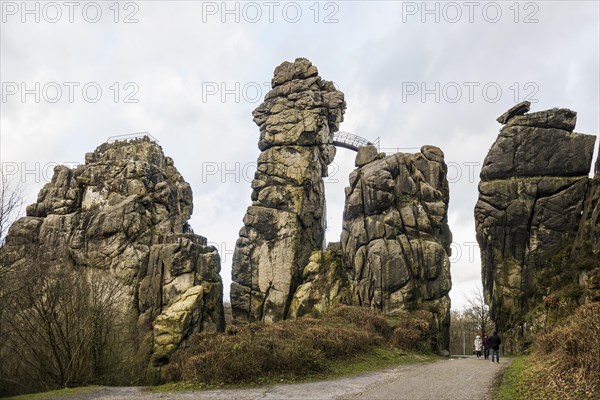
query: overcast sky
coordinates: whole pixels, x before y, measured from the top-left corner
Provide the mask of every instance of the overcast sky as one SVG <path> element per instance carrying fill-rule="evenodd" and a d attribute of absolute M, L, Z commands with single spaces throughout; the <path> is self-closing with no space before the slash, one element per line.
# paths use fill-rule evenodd
<path fill-rule="evenodd" d="M 449 165 L 450 197 L 449 220 L 454 239 L 452 262 L 452 309 L 462 309 L 467 295 L 480 286 L 480 263 L 475 241 L 473 209 L 476 202 L 479 168 L 500 127 L 495 118 L 522 99 L 532 101 L 532 111 L 564 106 L 578 112 L 576 132 L 599 134 L 599 84 L 600 13 L 598 1 L 468 2 L 333 1 L 329 2 L 203 2 L 199 1 L 69 2 L 2 1 L 0 66 L 2 87 L 0 127 L 1 160 L 5 175 L 23 181 L 27 204 L 34 202 L 38 191 L 51 178 L 53 165 L 83 163 L 84 155 L 114 135 L 145 131 L 155 137 L 194 190 L 193 229 L 220 249 L 226 300 L 229 296 L 232 253 L 251 194 L 250 184 L 258 154 L 258 130 L 250 114 L 262 101 L 276 65 L 302 56 L 312 60 L 323 79 L 332 80 L 344 94 L 348 105 L 341 130 L 379 141 L 383 152 L 415 152 L 425 143 L 442 147 Z M 347 175 L 353 170 L 355 153 L 339 148 L 326 183 L 328 227 L 327 241 L 339 241 Z"/>

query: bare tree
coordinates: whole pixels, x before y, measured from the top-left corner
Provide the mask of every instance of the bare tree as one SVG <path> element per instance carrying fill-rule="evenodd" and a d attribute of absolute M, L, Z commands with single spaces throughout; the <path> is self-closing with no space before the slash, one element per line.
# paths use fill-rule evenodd
<path fill-rule="evenodd" d="M 128 383 L 136 372 L 132 366 L 134 350 L 129 312 L 130 303 L 125 295 L 124 289 L 109 271 L 63 265 L 48 261 L 33 237 L 25 243 L 6 243 L 5 238 L 12 223 L 18 216 L 23 202 L 21 187 L 0 175 L 0 396 L 30 392 L 68 386 L 98 383 Z"/>
<path fill-rule="evenodd" d="M 16 295 L 20 289 L 19 280 L 16 279 L 16 267 L 5 260 L 6 250 L 4 247 L 4 240 L 11 223 L 17 217 L 22 205 L 22 191 L 20 186 L 9 181 L 0 166 L 0 381 L 6 374 L 6 360 L 8 337 L 10 333 L 10 328 L 7 321 L 12 317 L 8 304 L 12 296 Z"/>
<path fill-rule="evenodd" d="M 11 223 L 20 211 L 23 203 L 22 190 L 21 186 L 17 183 L 15 184 L 10 182 L 0 168 L 0 245 L 3 244 L 5 236 Z"/>
<path fill-rule="evenodd" d="M 478 335 L 483 336 L 486 334 L 490 335 L 494 327 L 494 324 L 490 317 L 488 306 L 485 303 L 484 297 L 481 290 L 475 290 L 470 297 L 466 297 L 467 305 L 462 311 L 453 310 L 451 313 L 450 338 L 450 350 L 452 354 L 472 354 L 474 338 Z"/>
<path fill-rule="evenodd" d="M 479 333 L 471 317 L 466 315 L 465 310 L 458 311 L 453 309 L 451 312 L 450 339 L 450 348 L 451 354 L 463 354 L 465 355 L 470 354 L 473 349 L 473 342 L 475 338 Z"/>
<path fill-rule="evenodd" d="M 473 290 L 472 296 L 467 299 L 468 306 L 464 309 L 464 316 L 473 324 L 474 328 L 482 337 L 486 334 L 490 334 L 494 327 L 494 325 L 490 315 L 488 304 L 485 304 L 485 299 L 481 289 Z"/>
<path fill-rule="evenodd" d="M 21 186 L 17 183 L 11 183 L 5 175 L 0 167 L 0 326 L 2 324 L 1 317 L 4 308 L 3 299 L 18 291 L 19 287 L 14 285 L 14 274 L 15 266 L 5 261 L 6 252 L 3 245 L 9 228 L 20 212 L 23 201 Z M 1 338 L 1 327 L 0 327 L 0 340 Z"/>
<path fill-rule="evenodd" d="M 29 283 L 17 296 L 12 296 L 8 308 L 13 316 L 5 321 L 11 326 L 7 339 L 10 352 L 3 351 L 4 372 L 0 377 L 5 390 L 14 393 L 44 390 L 75 385 L 105 382 L 106 376 L 123 369 L 124 360 L 128 355 L 122 303 L 123 290 L 104 271 L 92 270 L 84 271 L 80 270 L 74 271 L 70 268 L 45 266 L 43 261 L 35 260 L 24 277 Z"/>

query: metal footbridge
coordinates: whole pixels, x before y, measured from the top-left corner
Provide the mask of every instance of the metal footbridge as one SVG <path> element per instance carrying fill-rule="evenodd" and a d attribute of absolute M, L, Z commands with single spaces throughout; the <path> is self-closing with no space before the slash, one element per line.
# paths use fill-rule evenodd
<path fill-rule="evenodd" d="M 373 143 L 366 139 L 348 132 L 340 131 L 334 133 L 333 139 L 333 143 L 336 147 L 340 147 L 355 151 L 358 151 L 359 147 L 368 145 Z"/>
<path fill-rule="evenodd" d="M 340 131 L 334 133 L 333 140 L 333 144 L 337 147 L 345 148 L 357 152 L 359 147 L 371 144 L 375 145 L 379 150 L 379 138 L 372 142 L 362 137 L 348 132 Z M 123 141 L 142 138 L 146 136 L 151 140 L 158 143 L 158 140 L 147 132 L 136 132 L 127 134 L 111 136 L 107 139 L 107 143 L 118 141 Z"/>

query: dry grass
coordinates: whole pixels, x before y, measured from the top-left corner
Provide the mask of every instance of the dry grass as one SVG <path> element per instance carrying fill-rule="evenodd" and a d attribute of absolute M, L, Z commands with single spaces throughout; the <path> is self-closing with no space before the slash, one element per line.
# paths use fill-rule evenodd
<path fill-rule="evenodd" d="M 538 335 L 534 341 L 531 355 L 519 364 L 519 378 L 514 382 L 504 382 L 500 389 L 499 399 L 510 398 L 501 393 L 518 393 L 521 398 L 533 399 L 566 400 L 600 399 L 600 302 L 583 304 L 575 313 L 556 326 L 550 332 Z"/>
<path fill-rule="evenodd" d="M 419 348 L 416 343 L 424 337 L 418 326 L 423 326 L 424 321 L 415 322 L 407 316 L 407 321 L 400 327 L 393 328 L 384 317 L 372 310 L 358 307 L 338 306 L 321 319 L 307 317 L 270 324 L 260 323 L 229 327 L 226 333 L 204 333 L 193 335 L 173 356 L 170 363 L 165 367 L 167 380 L 174 382 L 182 381 L 211 384 L 251 383 L 259 382 L 277 377 L 300 377 L 327 372 L 332 360 L 349 360 L 368 352 L 378 345 L 395 344 L 402 348 L 408 347 L 412 349 Z"/>
<path fill-rule="evenodd" d="M 589 303 L 580 307 L 573 316 L 569 317 L 565 322 L 546 334 L 539 335 L 535 342 L 533 360 L 540 367 L 532 369 L 534 374 L 538 369 L 542 375 L 541 380 L 548 388 L 552 389 L 564 399 L 600 398 L 600 303 Z M 589 396 L 595 393 L 595 397 Z"/>
<path fill-rule="evenodd" d="M 412 313 L 402 313 L 397 320 L 390 342 L 396 347 L 408 351 L 416 351 L 426 353 L 432 351 L 432 341 L 437 333 L 432 328 L 430 322 L 432 318 L 432 314 L 425 311 L 419 311 Z"/>

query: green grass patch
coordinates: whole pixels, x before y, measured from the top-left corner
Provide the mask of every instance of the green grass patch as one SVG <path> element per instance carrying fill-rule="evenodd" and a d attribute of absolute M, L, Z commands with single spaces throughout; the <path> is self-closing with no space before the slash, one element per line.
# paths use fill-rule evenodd
<path fill-rule="evenodd" d="M 362 373 L 376 371 L 396 366 L 427 362 L 439 361 L 443 359 L 447 360 L 447 358 L 430 354 L 408 353 L 399 349 L 386 347 L 376 347 L 372 352 L 365 354 L 361 354 L 351 361 L 339 362 L 333 362 L 330 368 L 330 372 L 327 377 L 327 379 L 358 375 Z"/>
<path fill-rule="evenodd" d="M 56 390 L 38 393 L 27 394 L 11 397 L 4 398 L 7 400 L 39 400 L 50 399 L 58 397 L 65 397 L 77 395 L 90 394 L 99 387 L 97 386 L 84 386 L 86 387 L 67 388 Z"/>
<path fill-rule="evenodd" d="M 566 390 L 559 383 L 558 387 L 550 381 L 548 377 L 549 371 L 549 364 L 553 361 L 542 362 L 534 356 L 519 356 L 508 366 L 500 378 L 497 388 L 493 397 L 494 400 L 572 400 L 599 399 L 591 393 L 576 387 L 570 387 Z"/>
<path fill-rule="evenodd" d="M 527 389 L 525 377 L 528 367 L 527 356 L 520 356 L 513 359 L 512 363 L 507 367 L 499 378 L 497 384 L 498 385 L 494 396 L 494 400 L 514 400 L 527 398 L 526 393 Z"/>

